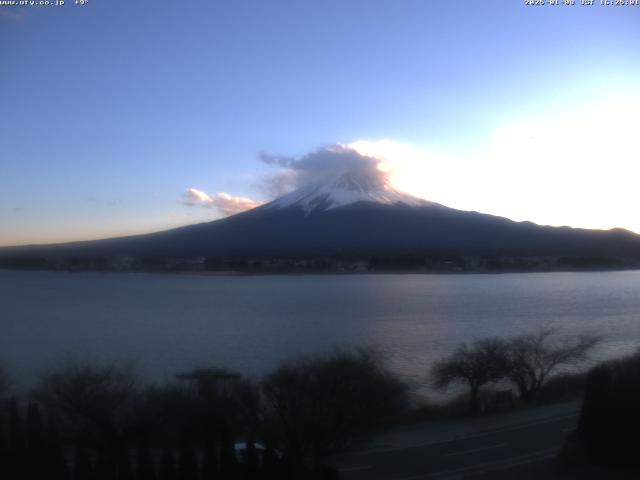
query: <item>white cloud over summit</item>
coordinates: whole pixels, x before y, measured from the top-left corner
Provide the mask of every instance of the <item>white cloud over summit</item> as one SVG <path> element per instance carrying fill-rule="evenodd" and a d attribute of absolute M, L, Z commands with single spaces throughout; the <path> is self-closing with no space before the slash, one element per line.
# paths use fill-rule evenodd
<path fill-rule="evenodd" d="M 390 173 L 385 167 L 383 160 L 360 153 L 352 146 L 337 144 L 321 147 L 303 156 L 281 156 L 262 153 L 258 156 L 261 161 L 276 168 L 276 173 L 261 178 L 260 185 L 267 198 L 271 200 L 296 189 L 315 182 L 319 182 L 330 176 L 350 172 L 376 179 L 382 182 L 388 181 Z M 188 206 L 196 206 L 215 209 L 225 216 L 233 215 L 260 206 L 263 202 L 240 196 L 236 196 L 223 192 L 210 195 L 204 191 L 191 187 L 184 192 L 181 203 Z"/>
<path fill-rule="evenodd" d="M 307 154 L 298 157 L 273 155 L 261 153 L 259 157 L 266 164 L 279 167 L 279 171 L 263 180 L 263 188 L 270 197 L 275 198 L 303 186 L 322 181 L 328 177 L 339 174 L 349 172 L 374 178 L 385 183 L 389 178 L 389 171 L 385 167 L 384 161 L 373 156 L 365 155 L 349 145 L 336 144 L 319 148 Z"/>

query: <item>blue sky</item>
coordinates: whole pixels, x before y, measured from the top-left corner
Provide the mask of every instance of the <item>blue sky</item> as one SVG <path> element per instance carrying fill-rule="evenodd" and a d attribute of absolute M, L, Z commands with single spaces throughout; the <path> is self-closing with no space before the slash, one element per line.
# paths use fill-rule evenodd
<path fill-rule="evenodd" d="M 42 7 L 0 7 L 0 244 L 35 243 L 102 237 L 150 231 L 220 217 L 220 212 L 186 205 L 180 201 L 187 187 L 266 201 L 260 181 L 274 169 L 257 160 L 260 152 L 300 156 L 326 144 L 366 142 L 373 155 L 380 148 L 401 166 L 397 183 L 414 194 L 457 207 L 545 223 L 602 228 L 617 226 L 640 230 L 634 210 L 633 162 L 638 153 L 633 114 L 640 103 L 640 55 L 637 43 L 640 32 L 640 7 L 526 6 L 520 1 L 453 2 L 397 1 L 218 1 L 164 2 L 112 0 L 90 0 L 86 6 Z M 540 143 L 532 150 L 527 142 L 542 131 Z"/>

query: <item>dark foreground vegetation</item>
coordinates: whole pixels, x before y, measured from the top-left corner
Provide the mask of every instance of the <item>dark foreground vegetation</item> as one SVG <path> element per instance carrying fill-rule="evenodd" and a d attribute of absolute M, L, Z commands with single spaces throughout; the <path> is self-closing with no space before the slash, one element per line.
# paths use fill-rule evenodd
<path fill-rule="evenodd" d="M 286 362 L 259 381 L 249 380 L 224 370 L 198 370 L 178 375 L 175 382 L 164 385 L 143 385 L 126 365 L 96 365 L 68 364 L 63 368 L 45 373 L 28 396 L 13 398 L 7 373 L 0 370 L 0 478 L 8 480 L 37 479 L 82 480 L 331 479 L 339 476 L 326 460 L 377 429 L 411 419 L 441 418 L 451 414 L 473 414 L 558 399 L 570 389 L 574 393 L 583 387 L 584 376 L 561 374 L 561 367 L 576 366 L 600 340 L 594 337 L 562 337 L 550 329 L 509 339 L 490 338 L 463 346 L 434 366 L 429 378 L 440 388 L 459 381 L 468 386 L 463 408 L 459 398 L 444 406 L 432 407 L 417 401 L 404 383 L 386 369 L 379 355 L 369 350 L 342 351 Z M 593 379 L 604 375 L 597 369 L 589 375 L 590 386 L 583 416 L 587 419 L 603 392 L 593 394 Z M 584 423 L 583 432 L 604 429 L 601 424 Z M 599 385 L 607 384 L 606 397 L 614 391 L 610 381 L 600 380 Z M 496 390 L 494 382 L 500 382 L 502 390 Z"/>
<path fill-rule="evenodd" d="M 640 458 L 638 454 L 638 432 L 640 432 L 640 352 L 625 358 L 604 362 L 594 367 L 588 372 L 583 404 L 577 430 L 572 435 L 563 453 L 563 457 L 570 464 L 586 472 L 606 468 L 610 478 L 640 478 Z"/>
<path fill-rule="evenodd" d="M 120 365 L 100 366 L 69 365 L 62 370 L 46 373 L 28 398 L 4 400 L 0 418 L 0 478 L 8 480 L 36 479 L 67 480 L 103 479 L 108 480 L 294 479 L 337 478 L 337 472 L 325 464 L 326 457 L 338 451 L 354 438 L 367 432 L 408 406 L 407 389 L 383 368 L 377 356 L 368 351 L 352 351 L 304 359 L 283 365 L 258 384 L 221 370 L 201 370 L 182 375 L 182 383 L 160 386 L 142 386 L 129 368 Z"/>

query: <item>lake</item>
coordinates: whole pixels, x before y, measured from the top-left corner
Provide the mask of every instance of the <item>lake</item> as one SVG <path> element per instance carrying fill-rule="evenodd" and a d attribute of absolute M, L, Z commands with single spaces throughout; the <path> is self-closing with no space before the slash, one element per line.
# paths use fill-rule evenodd
<path fill-rule="evenodd" d="M 390 367 L 418 387 L 424 383 L 431 363 L 452 351 L 458 343 L 488 336 L 510 336 L 548 325 L 559 326 L 565 334 L 593 333 L 606 335 L 606 342 L 597 350 L 598 359 L 632 353 L 640 344 L 640 272 L 425 275 L 312 275 L 226 276 L 186 274 L 89 273 L 0 271 L 0 357 L 25 387 L 33 381 L 39 371 L 54 367 L 69 358 L 94 361 L 131 360 L 148 379 L 161 380 L 192 367 L 221 366 L 256 376 L 273 368 L 279 361 L 302 354 L 328 351 L 334 346 L 374 346 L 388 354 Z"/>

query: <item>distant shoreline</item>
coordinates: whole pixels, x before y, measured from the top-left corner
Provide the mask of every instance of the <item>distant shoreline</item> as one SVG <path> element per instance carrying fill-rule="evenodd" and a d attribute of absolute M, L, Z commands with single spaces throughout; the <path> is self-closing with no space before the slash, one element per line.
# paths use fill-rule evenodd
<path fill-rule="evenodd" d="M 640 258 L 592 253 L 583 253 L 548 255 L 529 255 L 501 253 L 463 255 L 454 253 L 386 253 L 358 254 L 338 253 L 322 255 L 257 255 L 253 256 L 220 255 L 210 256 L 124 255 L 16 254 L 0 255 L 0 269 L 64 271 L 74 272 L 85 271 L 103 271 L 165 273 L 190 273 L 213 275 L 338 274 L 476 274 L 554 272 L 619 271 L 640 269 Z"/>
<path fill-rule="evenodd" d="M 640 271 L 640 266 L 628 266 L 628 267 L 556 269 L 512 269 L 476 270 L 397 270 L 349 271 L 303 271 L 299 270 L 283 271 L 242 271 L 238 270 L 210 271 L 184 270 L 125 270 L 103 269 L 64 269 L 42 268 L 14 268 L 0 267 L 0 271 L 7 272 L 46 272 L 76 274 L 85 273 L 115 273 L 138 274 L 187 275 L 209 277 L 246 277 L 269 276 L 352 276 L 375 275 L 441 275 L 445 276 L 454 275 L 495 275 L 518 274 L 553 273 L 591 273 Z"/>

